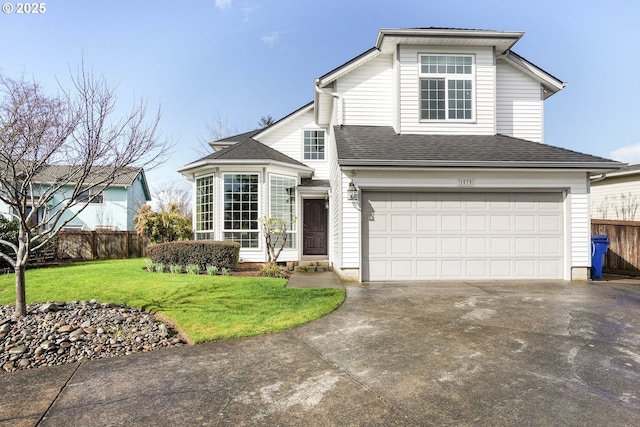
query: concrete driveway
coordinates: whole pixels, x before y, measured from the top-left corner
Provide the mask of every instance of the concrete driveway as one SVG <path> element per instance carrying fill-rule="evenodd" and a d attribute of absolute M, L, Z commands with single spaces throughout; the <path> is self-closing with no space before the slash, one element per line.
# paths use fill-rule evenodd
<path fill-rule="evenodd" d="M 56 426 L 143 425 L 156 426 L 349 425 L 564 426 L 637 425 L 640 419 L 640 283 L 612 281 L 578 285 L 565 282 L 373 284 L 347 286 L 348 296 L 344 306 L 328 316 L 286 333 L 158 351 L 99 361 L 0 375 L 0 426 Z"/>

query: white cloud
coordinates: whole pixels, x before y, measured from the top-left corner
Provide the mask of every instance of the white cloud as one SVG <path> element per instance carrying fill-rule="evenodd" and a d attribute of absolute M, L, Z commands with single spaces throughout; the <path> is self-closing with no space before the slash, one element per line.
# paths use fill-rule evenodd
<path fill-rule="evenodd" d="M 640 143 L 633 145 L 619 148 L 611 152 L 610 156 L 612 159 L 631 164 L 636 164 L 640 163 Z"/>
<path fill-rule="evenodd" d="M 232 0 L 215 0 L 215 6 L 219 9 L 224 11 L 225 10 L 229 9 L 231 6 Z"/>
<path fill-rule="evenodd" d="M 263 36 L 261 39 L 265 44 L 272 48 L 276 45 L 279 40 L 279 33 L 275 32 L 271 34 Z"/>
<path fill-rule="evenodd" d="M 255 6 L 257 7 L 246 7 L 242 8 L 243 15 L 243 22 L 247 22 L 250 21 L 254 14 L 259 8 L 259 7 Z"/>

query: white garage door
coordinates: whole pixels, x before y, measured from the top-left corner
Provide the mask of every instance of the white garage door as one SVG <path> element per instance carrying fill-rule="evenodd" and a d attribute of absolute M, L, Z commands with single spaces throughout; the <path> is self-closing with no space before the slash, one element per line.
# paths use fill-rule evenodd
<path fill-rule="evenodd" d="M 561 279 L 563 275 L 563 217 L 561 193 L 436 193 L 372 192 L 362 194 L 363 281 L 459 279 Z"/>

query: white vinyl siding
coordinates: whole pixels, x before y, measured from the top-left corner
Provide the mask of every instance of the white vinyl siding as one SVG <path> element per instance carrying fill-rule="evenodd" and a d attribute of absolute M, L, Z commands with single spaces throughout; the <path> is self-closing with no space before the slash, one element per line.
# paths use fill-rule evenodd
<path fill-rule="evenodd" d="M 599 219 L 621 220 L 640 221 L 640 175 L 631 175 L 624 177 L 612 177 L 605 180 L 591 183 L 590 200 L 591 198 L 591 217 Z"/>
<path fill-rule="evenodd" d="M 419 46 L 401 46 L 400 51 L 399 97 L 400 109 L 400 133 L 429 134 L 439 134 L 490 135 L 495 134 L 495 92 L 494 88 L 495 72 L 493 50 L 489 48 L 462 49 L 453 47 L 449 48 L 431 48 Z M 472 105 L 474 119 L 469 122 L 456 120 L 446 121 L 420 120 L 420 66 L 419 59 L 422 54 L 437 55 L 473 55 L 475 59 L 475 78 L 473 82 L 474 94 Z"/>
<path fill-rule="evenodd" d="M 543 142 L 543 102 L 540 84 L 523 74 L 513 67 L 499 60 L 496 65 L 497 73 L 497 109 L 496 116 L 498 133 L 518 138 L 539 142 Z"/>
<path fill-rule="evenodd" d="M 344 104 L 344 125 L 353 125 L 391 126 L 393 122 L 394 92 L 392 61 L 392 55 L 380 55 L 339 79 L 336 85 L 336 90 L 341 94 Z M 341 102 L 337 98 L 334 102 Z"/>
<path fill-rule="evenodd" d="M 315 125 L 313 109 L 300 115 L 282 125 L 277 127 L 259 139 L 260 142 L 284 154 L 309 166 L 314 168 L 314 179 L 329 179 L 329 163 L 326 159 L 330 156 L 329 151 L 331 148 L 325 139 L 325 160 L 305 160 L 303 154 L 304 137 L 303 130 L 327 130 Z"/>

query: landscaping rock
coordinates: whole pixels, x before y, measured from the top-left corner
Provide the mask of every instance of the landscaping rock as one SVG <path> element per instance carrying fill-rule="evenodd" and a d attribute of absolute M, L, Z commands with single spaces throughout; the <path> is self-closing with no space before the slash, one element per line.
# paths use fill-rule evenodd
<path fill-rule="evenodd" d="M 27 307 L 29 315 L 0 324 L 0 373 L 77 362 L 88 359 L 98 359 L 175 346 L 186 345 L 177 336 L 177 332 L 158 320 L 151 313 L 112 303 L 102 304 L 95 300 L 90 301 L 80 301 L 32 304 Z M 14 306 L 0 306 L 0 319 L 11 319 L 14 311 Z"/>

